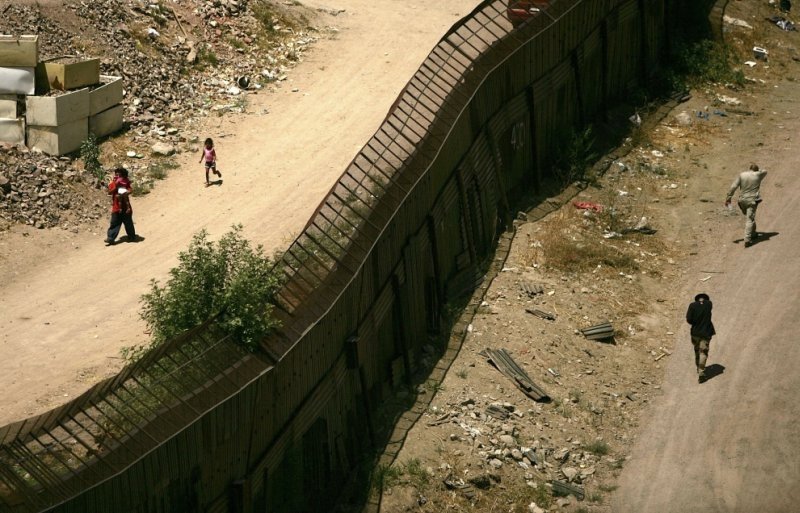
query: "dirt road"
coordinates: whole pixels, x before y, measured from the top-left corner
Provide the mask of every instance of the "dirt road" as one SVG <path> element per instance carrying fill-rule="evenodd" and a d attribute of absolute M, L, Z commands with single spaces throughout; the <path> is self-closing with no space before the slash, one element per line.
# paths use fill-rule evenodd
<path fill-rule="evenodd" d="M 0 243 L 12 249 L 0 290 L 0 425 L 42 412 L 81 393 L 93 383 L 120 368 L 119 348 L 146 341 L 143 322 L 138 318 L 139 298 L 152 278 L 163 279 L 195 232 L 205 227 L 215 239 L 235 223 L 244 223 L 246 236 L 270 249 L 282 249 L 292 240 L 344 168 L 379 125 L 399 91 L 446 29 L 477 4 L 477 0 L 378 2 L 363 0 L 332 0 L 326 3 L 305 2 L 310 8 L 345 9 L 337 16 L 327 16 L 322 23 L 339 28 L 338 38 L 320 42 L 275 94 L 250 95 L 247 115 L 208 119 L 205 126 L 188 136 L 214 137 L 224 184 L 205 189 L 203 172 L 194 153 L 181 155 L 180 166 L 148 196 L 134 199 L 134 219 L 143 243 L 103 247 L 106 219 L 98 223 L 92 233 L 72 234 L 58 230 L 7 234 Z"/>
<path fill-rule="evenodd" d="M 795 394 L 800 390 L 800 346 L 796 339 L 800 324 L 796 301 L 800 280 L 800 225 L 796 199 L 800 194 L 800 184 L 796 177 L 796 135 L 800 129 L 800 85 L 788 80 L 761 92 L 761 106 L 748 106 L 757 113 L 742 124 L 730 123 L 730 136 L 717 139 L 705 158 L 710 176 L 695 179 L 697 207 L 678 214 L 684 235 L 699 240 L 699 253 L 687 277 L 684 291 L 687 306 L 694 294 L 705 290 L 714 302 L 714 320 L 718 333 L 712 342 L 709 363 L 712 373 L 720 373 L 703 385 L 697 383 L 687 325 L 677 333 L 676 350 L 666 373 L 663 397 L 652 405 L 649 424 L 645 427 L 622 474 L 612 510 L 621 513 L 674 513 L 753 512 L 787 513 L 797 511 L 800 503 L 800 431 L 797 427 L 800 410 Z M 745 250 L 742 243 L 743 216 L 727 217 L 720 205 L 736 171 L 751 161 L 756 161 L 769 173 L 762 187 L 764 201 L 758 212 L 758 229 L 770 237 Z"/>

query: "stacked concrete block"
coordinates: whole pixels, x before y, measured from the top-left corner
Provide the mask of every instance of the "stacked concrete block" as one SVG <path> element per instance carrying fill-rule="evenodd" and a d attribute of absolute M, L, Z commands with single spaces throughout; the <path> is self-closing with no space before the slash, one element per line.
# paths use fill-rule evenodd
<path fill-rule="evenodd" d="M 82 142 L 88 138 L 88 133 L 90 105 L 90 90 L 86 88 L 55 96 L 28 96 L 26 104 L 27 137 L 29 147 L 51 155 L 61 155 L 78 150 Z"/>
<path fill-rule="evenodd" d="M 57 61 L 50 61 L 39 63 L 36 68 L 36 90 L 40 95 L 53 90 L 71 90 L 89 86 L 94 86 L 100 82 L 99 59 L 85 59 L 87 60 L 61 62 Z"/>
<path fill-rule="evenodd" d="M 38 59 L 38 36 L 19 36 L 19 37 L 0 35 L 0 143 L 25 144 L 25 120 L 19 117 L 18 103 L 19 99 L 18 95 L 27 95 L 34 94 L 35 88 L 35 69 Z"/>
<path fill-rule="evenodd" d="M 123 125 L 123 107 L 121 103 L 123 95 L 122 77 L 100 76 L 101 86 L 91 90 L 89 97 L 90 104 L 89 119 L 89 132 L 98 137 L 102 137 L 120 130 Z"/>
<path fill-rule="evenodd" d="M 0 142 L 21 143 L 51 155 L 61 155 L 76 151 L 92 132 L 97 138 L 109 135 L 121 129 L 123 125 L 123 108 L 121 104 L 123 97 L 122 79 L 118 77 L 100 76 L 100 59 L 55 59 L 39 63 L 38 52 L 38 36 L 0 36 Z M 20 117 L 20 101 L 26 105 L 24 118 Z"/>

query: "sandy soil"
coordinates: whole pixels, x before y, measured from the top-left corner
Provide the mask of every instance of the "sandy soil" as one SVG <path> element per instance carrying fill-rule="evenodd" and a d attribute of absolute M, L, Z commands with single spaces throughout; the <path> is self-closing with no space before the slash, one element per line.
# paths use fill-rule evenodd
<path fill-rule="evenodd" d="M 800 86 L 792 80 L 761 88 L 748 107 L 757 113 L 750 123 L 732 124 L 729 136 L 716 139 L 704 160 L 710 171 L 705 183 L 695 183 L 696 193 L 688 196 L 678 227 L 697 243 L 699 254 L 693 260 L 682 289 L 687 303 L 692 295 L 704 289 L 714 299 L 714 320 L 718 334 L 712 341 L 709 362 L 716 376 L 702 386 L 697 384 L 687 326 L 678 333 L 675 356 L 669 364 L 663 385 L 664 395 L 646 414 L 651 420 L 640 435 L 621 479 L 614 503 L 614 512 L 796 512 L 800 498 L 796 484 L 800 479 L 800 432 L 797 428 L 800 408 L 793 395 L 800 390 L 800 375 L 796 372 L 800 351 L 795 335 L 800 327 L 795 294 L 800 284 L 797 268 L 800 263 L 800 222 L 795 212 L 800 186 L 793 171 L 797 160 L 794 139 L 800 128 Z M 762 187 L 764 200 L 757 214 L 758 229 L 770 237 L 745 250 L 742 245 L 743 217 L 723 217 L 719 205 L 735 172 L 749 161 L 756 161 L 769 173 Z M 702 203 L 701 198 L 711 198 L 712 204 Z"/>
<path fill-rule="evenodd" d="M 359 0 L 307 1 L 310 8 L 345 9 L 340 15 L 323 17 L 322 23 L 339 28 L 338 38 L 321 41 L 274 94 L 249 95 L 248 114 L 207 119 L 194 135 L 215 138 L 223 185 L 204 189 L 204 175 L 195 153 L 180 155 L 181 166 L 150 195 L 134 200 L 134 218 L 142 243 L 103 247 L 106 222 L 97 223 L 92 233 L 73 234 L 57 230 L 44 232 L 21 229 L 2 235 L 0 251 L 7 256 L 0 295 L 0 386 L 0 425 L 44 411 L 82 392 L 88 385 L 119 369 L 119 348 L 146 341 L 143 322 L 138 318 L 139 296 L 147 290 L 150 278 L 163 279 L 195 232 L 204 227 L 216 238 L 234 223 L 244 223 L 246 236 L 272 250 L 288 245 L 348 163 L 377 128 L 397 94 L 442 34 L 474 6 L 475 0 L 447 0 L 433 4 L 417 0 L 395 3 Z"/>
<path fill-rule="evenodd" d="M 535 495 L 535 480 L 564 479 L 564 465 L 586 472 L 587 501 L 564 500 L 562 511 L 625 512 L 792 512 L 800 500 L 800 437 L 796 427 L 800 410 L 792 394 L 800 390 L 800 379 L 795 371 L 800 352 L 793 336 L 800 324 L 795 312 L 800 246 L 794 200 L 800 187 L 793 175 L 800 95 L 797 62 L 773 59 L 746 73 L 758 78 L 746 91 L 697 91 L 694 99 L 669 115 L 640 154 L 621 159 L 627 163 L 648 162 L 646 174 L 663 165 L 665 172 L 648 185 L 628 171 L 611 172 L 602 187 L 585 191 L 580 199 L 602 202 L 634 200 L 629 209 L 648 216 L 662 246 L 641 239 L 640 276 L 615 273 L 556 274 L 539 265 L 536 245 L 556 217 L 521 225 L 505 272 L 497 276 L 462 348 L 444 380 L 425 389 L 433 405 L 408 432 L 397 463 L 420 459 L 426 475 L 442 477 L 455 469 L 463 478 L 491 472 L 492 489 L 478 492 L 477 507 L 433 478 L 425 487 L 398 486 L 383 502 L 382 511 L 525 511 Z M 20 229 L 0 237 L 0 254 L 8 255 L 0 272 L 0 372 L 0 425 L 42 411 L 72 397 L 117 368 L 120 347 L 146 340 L 137 302 L 151 278 L 163 278 L 195 231 L 205 227 L 216 237 L 233 223 L 243 222 L 247 236 L 271 249 L 286 245 L 296 234 L 340 172 L 376 128 L 397 93 L 442 32 L 471 8 L 471 2 L 450 0 L 429 5 L 418 0 L 379 6 L 364 0 L 341 0 L 323 6 L 347 10 L 327 23 L 340 28 L 339 39 L 321 42 L 277 93 L 251 95 L 247 115 L 210 119 L 195 135 L 215 137 L 224 183 L 206 190 L 195 153 L 181 156 L 181 166 L 149 196 L 136 200 L 135 220 L 144 242 L 103 248 L 104 221 L 90 234 Z M 743 217 L 721 207 L 732 177 L 752 160 L 769 171 L 758 216 L 759 230 L 771 235 L 751 248 L 742 248 Z M 703 385 L 697 383 L 684 313 L 689 300 L 701 290 L 714 299 L 717 331 L 708 361 L 716 375 Z M 485 346 L 508 347 L 530 375 L 556 399 L 552 405 L 533 404 L 478 354 Z M 504 433 L 523 445 L 538 445 L 550 466 L 523 470 L 507 455 L 500 469 L 492 469 L 485 454 L 499 448 Z M 681 128 L 673 115 L 728 107 L 710 103 L 718 93 L 741 97 L 743 104 L 727 114 Z M 611 318 L 622 331 L 617 346 L 587 341 L 573 332 L 603 317 Z M 517 412 L 502 424 L 479 416 L 492 402 L 508 402 Z M 777 41 L 763 21 L 756 33 L 769 48 L 793 49 L 792 32 Z M 519 292 L 521 281 L 543 282 L 548 293 L 531 300 Z M 552 324 L 525 313 L 526 306 L 556 312 L 559 318 Z M 585 448 L 593 441 L 607 443 L 611 452 L 603 457 Z M 482 437 L 470 438 L 459 423 L 484 430 Z M 444 413 L 452 413 L 454 421 L 428 426 Z M 561 464 L 553 457 L 566 447 L 571 454 Z M 564 219 L 575 221 L 574 207 L 562 208 Z M 746 18 L 755 25 L 764 19 L 761 12 Z M 753 34 L 742 37 L 751 47 Z"/>

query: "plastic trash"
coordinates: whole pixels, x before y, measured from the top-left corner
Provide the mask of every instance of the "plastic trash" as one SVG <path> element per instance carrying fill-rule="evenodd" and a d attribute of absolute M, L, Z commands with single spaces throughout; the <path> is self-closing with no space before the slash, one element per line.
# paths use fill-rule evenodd
<path fill-rule="evenodd" d="M 755 46 L 754 45 L 753 50 L 755 59 L 760 60 L 767 61 L 768 59 L 768 53 L 767 49 L 761 47 Z"/>

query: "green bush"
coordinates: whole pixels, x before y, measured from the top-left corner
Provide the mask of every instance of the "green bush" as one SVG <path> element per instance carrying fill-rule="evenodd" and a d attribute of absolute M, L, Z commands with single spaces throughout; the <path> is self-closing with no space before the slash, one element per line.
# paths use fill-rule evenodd
<path fill-rule="evenodd" d="M 96 137 L 93 133 L 90 133 L 87 139 L 83 141 L 80 147 L 80 156 L 83 161 L 85 169 L 101 181 L 104 179 L 104 172 L 100 160 L 99 161 L 100 151 Z"/>
<path fill-rule="evenodd" d="M 167 286 L 161 287 L 154 279 L 151 283 L 151 291 L 142 296 L 142 309 L 140 314 L 151 330 L 154 345 L 163 342 L 219 314 L 218 323 L 223 330 L 233 336 L 236 341 L 252 351 L 256 349 L 259 342 L 278 325 L 272 314 L 272 301 L 279 284 L 278 273 L 273 267 L 273 260 L 264 255 L 262 246 L 254 248 L 242 237 L 242 225 L 236 225 L 216 243 L 209 240 L 205 229 L 195 234 L 187 250 L 179 254 L 179 265 L 171 270 Z"/>

